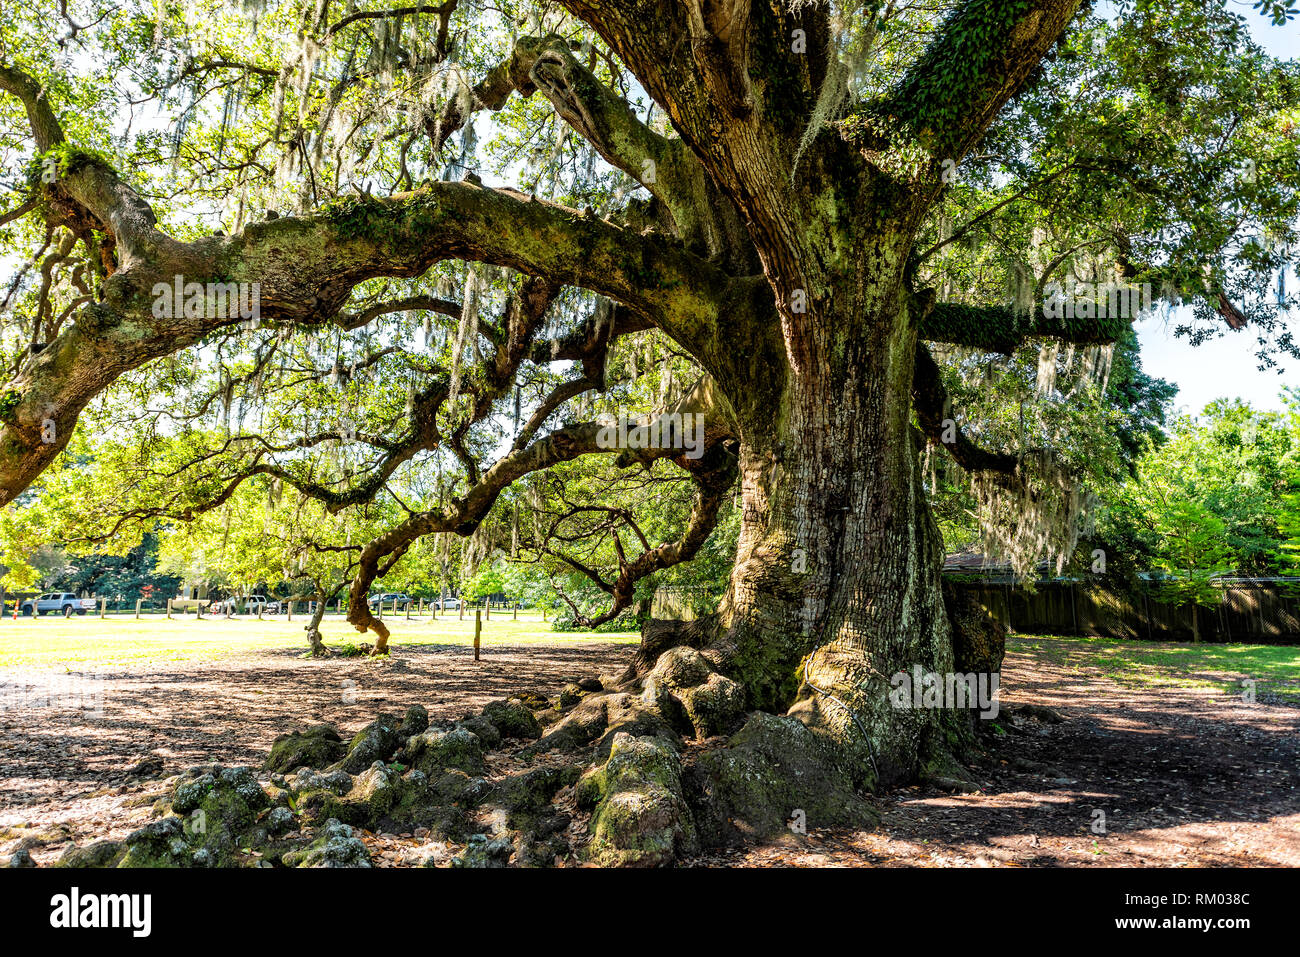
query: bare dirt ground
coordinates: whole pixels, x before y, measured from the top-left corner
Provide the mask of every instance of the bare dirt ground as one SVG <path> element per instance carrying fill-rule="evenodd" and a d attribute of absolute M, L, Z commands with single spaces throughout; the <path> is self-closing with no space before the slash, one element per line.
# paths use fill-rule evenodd
<path fill-rule="evenodd" d="M 1018 640 L 1010 639 L 1002 673 L 1002 717 L 998 722 L 1010 733 L 994 740 L 988 759 L 969 766 L 982 788 L 978 793 L 950 794 L 915 786 L 881 795 L 882 825 L 860 832 L 821 831 L 809 820 L 807 837 L 794 836 L 764 846 L 701 859 L 703 865 L 782 866 L 1054 866 L 1197 867 L 1300 866 L 1300 709 L 1280 703 L 1245 703 L 1240 697 L 1172 684 L 1143 689 L 1122 685 L 1086 662 L 1096 649 L 1063 639 L 1039 639 L 1054 646 L 1052 656 L 1028 652 Z M 1067 720 L 1058 725 L 1015 714 L 1018 705 L 1046 705 Z"/>
<path fill-rule="evenodd" d="M 1086 664 L 1031 652 L 1013 640 L 1003 669 L 1002 714 L 990 756 L 970 767 L 982 789 L 965 795 L 911 787 L 880 796 L 881 825 L 865 831 L 825 830 L 809 819 L 808 833 L 696 859 L 695 866 L 1300 866 L 1300 709 L 1183 687 L 1128 688 Z M 38 864 L 52 863 L 69 843 L 121 837 L 150 818 L 141 796 L 158 787 L 149 781 L 203 762 L 259 766 L 276 735 L 304 724 L 330 722 L 346 733 L 358 730 L 378 713 L 422 703 L 434 718 L 459 718 L 492 700 L 528 689 L 554 694 L 573 677 L 619 671 L 635 647 L 581 638 L 560 644 L 492 647 L 477 665 L 464 645 L 404 646 L 392 661 L 300 659 L 296 647 L 196 661 L 126 665 L 109 673 L 100 716 L 41 703 L 0 712 L 0 856 L 27 845 Z M 400 865 L 450 855 L 454 848 L 431 848 L 421 835 L 364 835 L 377 864 Z M 1015 712 L 1023 704 L 1048 705 L 1067 720 L 1058 725 Z M 134 775 L 132 766 L 153 758 L 156 765 Z"/>

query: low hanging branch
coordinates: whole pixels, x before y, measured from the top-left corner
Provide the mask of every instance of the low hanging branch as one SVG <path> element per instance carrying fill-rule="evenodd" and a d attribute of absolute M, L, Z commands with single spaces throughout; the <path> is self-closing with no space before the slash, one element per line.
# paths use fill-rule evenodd
<path fill-rule="evenodd" d="M 573 611 L 575 624 L 584 627 L 596 627 L 614 619 L 632 603 L 637 583 L 656 572 L 692 560 L 715 528 L 721 507 L 728 497 L 737 477 L 737 461 L 734 453 L 720 443 L 714 445 L 698 460 L 677 457 L 672 460 L 690 473 L 697 488 L 687 527 L 678 540 L 652 547 L 628 515 L 621 516 L 641 541 L 643 551 L 629 561 L 617 532 L 613 531 L 618 573 L 612 581 L 607 581 L 596 571 L 550 546 L 562 517 L 553 523 L 549 533 L 538 546 L 539 553 L 553 556 L 581 573 L 609 595 L 613 601 L 607 610 L 593 617 L 585 615 L 566 595 L 565 599 Z"/>
<path fill-rule="evenodd" d="M 82 408 L 126 371 L 191 346 L 210 333 L 243 321 L 239 315 L 188 314 L 156 317 L 153 290 L 183 277 L 183 283 L 258 283 L 260 319 L 270 324 L 319 325 L 338 313 L 357 284 L 376 276 L 415 277 L 443 258 L 471 259 L 546 277 L 550 283 L 585 287 L 626 304 L 677 339 L 709 352 L 719 313 L 730 294 L 728 276 L 671 241 L 638 233 L 568 208 L 469 183 L 434 183 L 407 195 L 339 201 L 310 216 L 249 224 L 240 234 L 180 242 L 159 229 L 151 207 L 99 156 L 63 146 L 63 134 L 41 89 L 20 70 L 0 67 L 0 88 L 19 97 L 27 108 L 36 142 L 59 173 L 53 182 L 37 182 L 51 226 L 66 227 L 76 235 L 102 234 L 112 257 L 100 299 L 77 310 L 75 322 L 31 354 L 0 397 L 0 504 L 13 500 L 66 445 Z"/>
<path fill-rule="evenodd" d="M 918 343 L 913 387 L 913 405 L 920 430 L 931 442 L 944 448 L 961 467 L 971 472 L 987 472 L 996 474 L 998 482 L 1008 488 L 1019 487 L 1023 484 L 1018 472 L 1019 459 L 1015 455 L 987 451 L 970 439 L 949 415 L 949 400 L 942 382 L 939 368 L 928 348 Z"/>
<path fill-rule="evenodd" d="M 535 441 L 523 449 L 510 452 L 494 463 L 470 489 L 439 509 L 416 512 L 403 522 L 371 541 L 362 552 L 358 572 L 350 589 L 349 620 L 359 631 L 373 630 L 379 637 L 375 652 L 381 652 L 386 646 L 388 631 L 386 626 L 369 612 L 366 599 L 370 586 L 382 573 L 382 563 L 397 550 L 406 548 L 417 539 L 433 533 L 448 532 L 464 537 L 473 533 L 494 505 L 503 490 L 524 476 L 585 455 L 608 453 L 600 439 L 604 427 L 598 423 L 584 423 L 559 429 Z M 680 450 L 660 449 L 661 456 L 678 455 Z"/>
<path fill-rule="evenodd" d="M 1052 338 L 1079 345 L 1106 345 L 1118 341 L 1131 326 L 1132 319 L 1120 317 L 1048 317 L 1040 310 L 1026 314 L 1010 306 L 978 306 L 954 303 L 933 303 L 933 291 L 927 291 L 920 306 L 919 337 L 924 340 L 968 347 L 1010 356 L 1028 340 L 1038 338 Z"/>

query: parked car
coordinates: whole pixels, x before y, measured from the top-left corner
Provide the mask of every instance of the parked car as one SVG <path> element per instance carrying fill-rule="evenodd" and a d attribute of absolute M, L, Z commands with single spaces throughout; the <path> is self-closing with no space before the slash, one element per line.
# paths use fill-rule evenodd
<path fill-rule="evenodd" d="M 455 610 L 459 608 L 461 603 L 459 599 L 454 597 L 449 597 L 439 602 L 435 602 L 438 606 L 440 610 Z"/>
<path fill-rule="evenodd" d="M 384 593 L 369 598 L 368 603 L 372 611 L 377 610 L 382 603 L 383 609 L 391 609 L 395 600 L 398 610 L 405 610 L 414 602 L 411 597 L 403 593 Z"/>
<path fill-rule="evenodd" d="M 257 614 L 260 609 L 263 614 L 279 614 L 281 610 L 281 603 L 261 594 L 254 594 L 242 598 L 232 597 L 214 602 L 210 605 L 209 611 L 212 615 L 237 614 L 242 604 L 248 614 Z"/>
<path fill-rule="evenodd" d="M 79 598 L 73 593 L 45 593 L 33 599 L 29 599 L 21 604 L 22 615 L 39 615 L 60 612 L 67 618 L 74 612 L 79 615 L 84 615 L 90 610 L 94 609 L 96 601 L 92 598 Z"/>

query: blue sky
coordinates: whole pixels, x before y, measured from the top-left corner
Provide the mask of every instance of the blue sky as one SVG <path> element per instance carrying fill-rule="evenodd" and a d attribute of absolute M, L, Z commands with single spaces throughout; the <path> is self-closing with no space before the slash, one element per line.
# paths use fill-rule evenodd
<path fill-rule="evenodd" d="M 1258 348 L 1256 335 L 1249 329 L 1233 332 L 1225 327 L 1225 335 L 1195 348 L 1184 339 L 1175 339 L 1172 331 L 1179 321 L 1176 314 L 1172 320 L 1159 316 L 1136 323 L 1145 371 L 1178 384 L 1179 392 L 1174 401 L 1178 409 L 1197 414 L 1215 398 L 1241 397 L 1258 408 L 1280 409 L 1282 405 L 1279 395 L 1284 385 L 1300 386 L 1300 361 L 1279 362 L 1282 370 L 1259 371 L 1255 353 Z M 1278 28 L 1247 3 L 1236 3 L 1247 20 L 1257 42 L 1274 57 L 1300 60 L 1300 25 L 1294 22 Z"/>

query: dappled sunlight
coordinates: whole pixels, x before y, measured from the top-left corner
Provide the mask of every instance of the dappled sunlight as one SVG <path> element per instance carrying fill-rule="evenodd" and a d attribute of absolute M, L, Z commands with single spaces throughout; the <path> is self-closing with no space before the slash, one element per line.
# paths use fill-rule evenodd
<path fill-rule="evenodd" d="M 217 654 L 209 647 L 180 661 L 161 656 L 156 661 L 119 663 L 87 674 L 104 678 L 99 714 L 47 703 L 35 688 L 37 707 L 0 707 L 0 844 L 14 837 L 38 835 L 51 842 L 32 851 L 39 860 L 54 859 L 69 839 L 80 842 L 123 834 L 147 820 L 150 803 L 133 800 L 149 790 L 131 769 L 142 761 L 161 758 L 163 770 L 149 773 L 149 780 L 202 763 L 260 766 L 277 734 L 326 721 L 349 736 L 382 712 L 400 712 L 414 704 L 424 705 L 435 718 L 456 719 L 492 701 L 526 689 L 554 693 L 577 675 L 622 670 L 631 650 L 620 636 L 547 636 L 539 622 L 518 622 L 526 637 L 485 639 L 478 663 L 453 621 L 441 628 L 412 622 L 420 631 L 388 659 L 348 658 L 308 659 L 299 652 L 259 648 L 265 637 L 234 644 Z M 0 671 L 3 682 L 57 680 L 64 671 L 27 666 Z M 214 625 L 228 635 L 235 626 L 225 623 Z M 113 658 L 116 652 L 104 649 L 101 658 Z"/>
<path fill-rule="evenodd" d="M 988 756 L 970 767 L 981 788 L 974 794 L 948 794 L 917 786 L 880 795 L 881 823 L 876 829 L 849 833 L 808 824 L 808 834 L 713 856 L 711 861 L 810 866 L 1300 866 L 1300 734 L 1300 709 L 1263 700 L 1268 677 L 1295 667 L 1298 648 L 1178 646 L 1106 641 L 1110 656 L 1096 656 L 1097 640 L 1016 637 L 1010 639 L 1002 673 L 1001 715 L 994 720 L 1006 733 L 985 738 Z M 1261 697 L 1252 704 L 1223 689 L 1228 681 L 1180 683 L 1189 674 L 1201 674 L 1205 660 L 1233 660 L 1241 673 L 1259 672 Z M 1014 718 L 1018 704 L 1047 705 L 1066 719 L 1060 725 Z M 1179 673 L 1166 664 L 1171 651 L 1190 669 Z M 1146 680 L 1141 686 L 1123 678 L 1132 672 Z"/>

